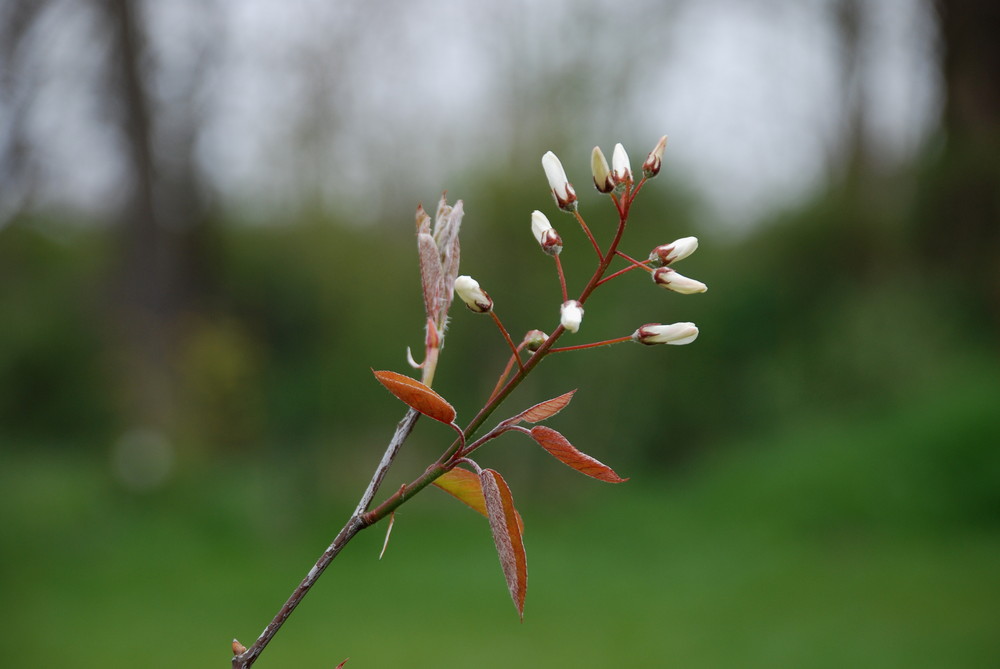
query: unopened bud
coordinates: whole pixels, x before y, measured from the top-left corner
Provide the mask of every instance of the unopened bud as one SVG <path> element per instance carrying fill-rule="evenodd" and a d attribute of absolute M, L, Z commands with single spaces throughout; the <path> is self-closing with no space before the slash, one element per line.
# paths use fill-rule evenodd
<path fill-rule="evenodd" d="M 531 220 L 532 230 L 533 234 L 543 250 L 550 255 L 556 256 L 562 251 L 562 241 L 559 235 L 552 227 L 548 219 L 542 212 L 535 210 L 532 214 Z"/>
<path fill-rule="evenodd" d="M 561 305 L 561 325 L 568 331 L 574 333 L 578 331 L 583 318 L 584 310 L 578 301 L 574 300 L 568 300 Z"/>
<path fill-rule="evenodd" d="M 698 247 L 698 241 L 696 237 L 691 236 L 676 240 L 668 244 L 661 245 L 654 248 L 649 255 L 649 259 L 656 267 L 668 265 L 685 258 L 692 254 Z"/>
<path fill-rule="evenodd" d="M 616 186 L 622 188 L 627 184 L 632 182 L 632 175 L 629 158 L 622 144 L 618 143 L 614 147 L 612 162 L 612 178 Z"/>
<path fill-rule="evenodd" d="M 603 153 L 599 147 L 595 146 L 592 152 L 591 166 L 595 188 L 602 193 L 610 193 L 614 188 L 615 184 L 612 179 L 611 172 L 606 159 Z"/>
<path fill-rule="evenodd" d="M 655 283 L 675 292 L 682 294 L 702 293 L 707 291 L 707 286 L 702 282 L 683 276 L 671 268 L 667 267 L 661 267 L 652 272 L 652 277 Z"/>
<path fill-rule="evenodd" d="M 238 640 L 234 638 L 232 642 L 232 649 L 234 656 L 243 654 L 247 651 L 246 647 L 241 644 Z"/>
<path fill-rule="evenodd" d="M 524 340 L 525 347 L 530 351 L 533 352 L 537 351 L 549 336 L 540 330 L 533 330 L 526 333 Z"/>
<path fill-rule="evenodd" d="M 662 344 L 681 345 L 693 342 L 699 334 L 699 329 L 691 322 L 681 322 L 672 324 L 647 324 L 642 326 L 633 333 L 632 337 L 633 341 L 648 345 Z"/>
<path fill-rule="evenodd" d="M 493 307 L 493 301 L 485 291 L 481 289 L 479 283 L 467 275 L 463 275 L 456 278 L 454 284 L 454 288 L 456 292 L 470 310 L 477 313 L 486 313 L 491 311 Z"/>
<path fill-rule="evenodd" d="M 667 136 L 663 135 L 660 139 L 652 151 L 651 151 L 643 165 L 643 172 L 645 177 L 651 178 L 657 175 L 661 168 L 662 160 L 667 140 Z"/>
<path fill-rule="evenodd" d="M 574 212 L 577 207 L 577 198 L 574 188 L 568 180 L 565 172 L 557 156 L 553 152 L 549 151 L 542 156 L 542 165 L 554 198 L 559 208 L 567 212 Z"/>

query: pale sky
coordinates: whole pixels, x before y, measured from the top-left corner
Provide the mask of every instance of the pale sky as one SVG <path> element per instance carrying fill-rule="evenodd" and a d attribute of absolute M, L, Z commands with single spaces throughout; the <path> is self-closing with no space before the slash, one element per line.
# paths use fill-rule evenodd
<path fill-rule="evenodd" d="M 620 140 L 639 163 L 662 133 L 670 137 L 663 173 L 696 189 L 725 224 L 742 227 L 770 209 L 795 203 L 825 178 L 845 118 L 833 0 L 732 0 L 611 2 L 607 0 L 510 0 L 496 5 L 446 0 L 422 0 L 358 3 L 345 0 L 246 0 L 242 2 L 178 0 L 149 4 L 156 58 L 169 65 L 153 86 L 167 110 L 164 132 L 169 132 L 171 111 L 199 110 L 205 120 L 196 141 L 197 166 L 217 196 L 267 220 L 317 196 L 325 207 L 374 218 L 403 203 L 431 199 L 460 175 L 493 159 L 542 174 L 538 161 L 547 149 L 562 153 L 572 181 L 589 182 L 587 156 L 594 143 L 609 151 Z M 87 54 L 99 53 L 88 15 L 70 0 L 50 11 L 31 46 L 44 51 L 45 76 L 31 93 L 29 128 L 39 151 L 43 182 L 37 201 L 96 212 L 114 199 L 123 175 L 114 132 L 86 74 Z M 861 45 L 866 67 L 861 91 L 875 154 L 888 164 L 910 156 L 936 122 L 940 101 L 933 18 L 921 0 L 867 0 Z M 215 63 L 196 92 L 184 91 L 184 78 L 196 68 L 200 45 L 209 44 Z M 510 134 L 547 123 L 567 128 L 567 137 L 528 137 L 516 145 Z M 538 79 L 550 83 L 549 93 L 530 90 Z M 209 21 L 204 16 L 208 3 L 217 9 Z M 527 155 L 507 155 L 512 144 Z"/>

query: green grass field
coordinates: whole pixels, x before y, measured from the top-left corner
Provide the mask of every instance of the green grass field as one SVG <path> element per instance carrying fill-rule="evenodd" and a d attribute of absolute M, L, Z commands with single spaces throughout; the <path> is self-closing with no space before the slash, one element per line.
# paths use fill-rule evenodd
<path fill-rule="evenodd" d="M 525 620 L 520 623 L 507 594 L 484 520 L 435 490 L 400 510 L 387 555 L 378 562 L 383 529 L 368 530 L 346 549 L 255 667 L 332 667 L 349 655 L 349 667 L 831 667 L 997 667 L 1000 659 L 1000 525 L 996 511 L 1000 422 L 996 414 L 996 383 L 987 381 L 956 394 L 925 396 L 921 403 L 881 415 L 791 426 L 771 439 L 729 446 L 717 457 L 679 475 L 659 478 L 639 472 L 621 487 L 598 484 L 551 465 L 566 495 L 518 494 L 519 480 L 510 481 L 525 521 L 530 578 Z M 163 492 L 140 498 L 117 489 L 100 463 L 7 456 L 0 459 L 0 577 L 3 665 L 13 667 L 228 667 L 230 639 L 251 642 L 326 544 L 352 506 L 346 498 L 329 509 L 302 514 L 294 502 L 294 479 L 265 468 L 188 475 Z"/>

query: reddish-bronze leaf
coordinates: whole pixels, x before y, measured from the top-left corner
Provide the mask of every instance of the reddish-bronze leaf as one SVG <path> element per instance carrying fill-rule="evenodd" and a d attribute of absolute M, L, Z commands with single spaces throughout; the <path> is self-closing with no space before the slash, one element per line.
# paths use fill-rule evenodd
<path fill-rule="evenodd" d="M 450 424 L 455 420 L 456 413 L 453 407 L 441 396 L 423 383 L 401 374 L 390 371 L 372 371 L 378 380 L 382 384 L 399 399 L 417 411 L 443 423 Z"/>
<path fill-rule="evenodd" d="M 335 669 L 343 669 L 343 668 L 346 664 L 348 662 L 349 658 L 348 658 L 339 663 Z"/>
<path fill-rule="evenodd" d="M 624 482 L 628 478 L 621 478 L 609 467 L 590 456 L 575 449 L 565 437 L 555 430 L 544 426 L 535 426 L 529 431 L 533 439 L 547 451 L 556 458 L 570 467 L 588 476 L 604 481 L 614 483 Z"/>
<path fill-rule="evenodd" d="M 564 394 L 537 404 L 511 419 L 510 423 L 515 424 L 521 420 L 531 423 L 536 423 L 551 417 L 555 415 L 569 404 L 576 390 L 575 389 Z"/>
<path fill-rule="evenodd" d="M 482 489 L 491 529 L 508 589 L 522 620 L 527 584 L 526 556 L 511 493 L 505 481 L 499 473 L 491 469 L 484 469 L 480 475 Z"/>
<path fill-rule="evenodd" d="M 443 474 L 434 481 L 434 485 L 453 496 L 487 518 L 488 516 L 480 479 L 478 475 L 465 469 L 455 468 Z M 519 532 L 523 534 L 523 524 L 520 514 L 516 514 Z"/>

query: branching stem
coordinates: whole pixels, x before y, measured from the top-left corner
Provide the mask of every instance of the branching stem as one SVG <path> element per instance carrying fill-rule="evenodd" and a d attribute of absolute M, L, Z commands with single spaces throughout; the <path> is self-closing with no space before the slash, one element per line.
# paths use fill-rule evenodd
<path fill-rule="evenodd" d="M 574 209 L 574 215 L 580 225 L 591 242 L 599 260 L 603 257 L 603 255 L 597 242 L 579 211 Z"/>
<path fill-rule="evenodd" d="M 523 364 L 520 358 L 519 349 L 514 344 L 507 330 L 504 326 L 499 318 L 493 310 L 490 310 L 490 314 L 512 352 L 513 356 L 522 372 L 523 370 Z"/>
<path fill-rule="evenodd" d="M 464 446 L 488 418 L 542 360 L 549 353 L 608 345 L 630 339 L 630 337 L 571 347 L 552 348 L 566 330 L 562 325 L 558 326 L 530 357 L 522 364 L 519 351 L 494 313 L 494 319 L 508 343 L 518 364 L 518 372 L 500 388 L 511 366 L 501 375 L 498 385 L 486 403 L 438 459 L 410 484 L 404 485 L 374 509 L 368 509 L 400 447 L 410 434 L 420 414 L 410 409 L 397 425 L 395 432 L 354 513 L 253 644 L 232 659 L 232 669 L 249 669 L 328 566 L 357 533 L 385 518 L 444 473 L 463 460 L 464 456 L 507 429 L 500 426 L 469 446 Z M 612 260 L 615 256 L 624 231 L 631 202 L 644 180 L 632 191 L 626 190 L 621 199 L 612 195 L 619 217 L 619 224 L 614 238 L 607 252 L 603 253 L 580 214 L 573 212 L 592 244 L 599 259 L 598 267 L 576 300 L 583 305 L 592 292 L 601 284 Z M 441 342 L 429 336 L 422 370 L 424 383 L 430 385 L 436 369 Z M 566 297 L 565 282 L 559 265 L 563 296 Z"/>

